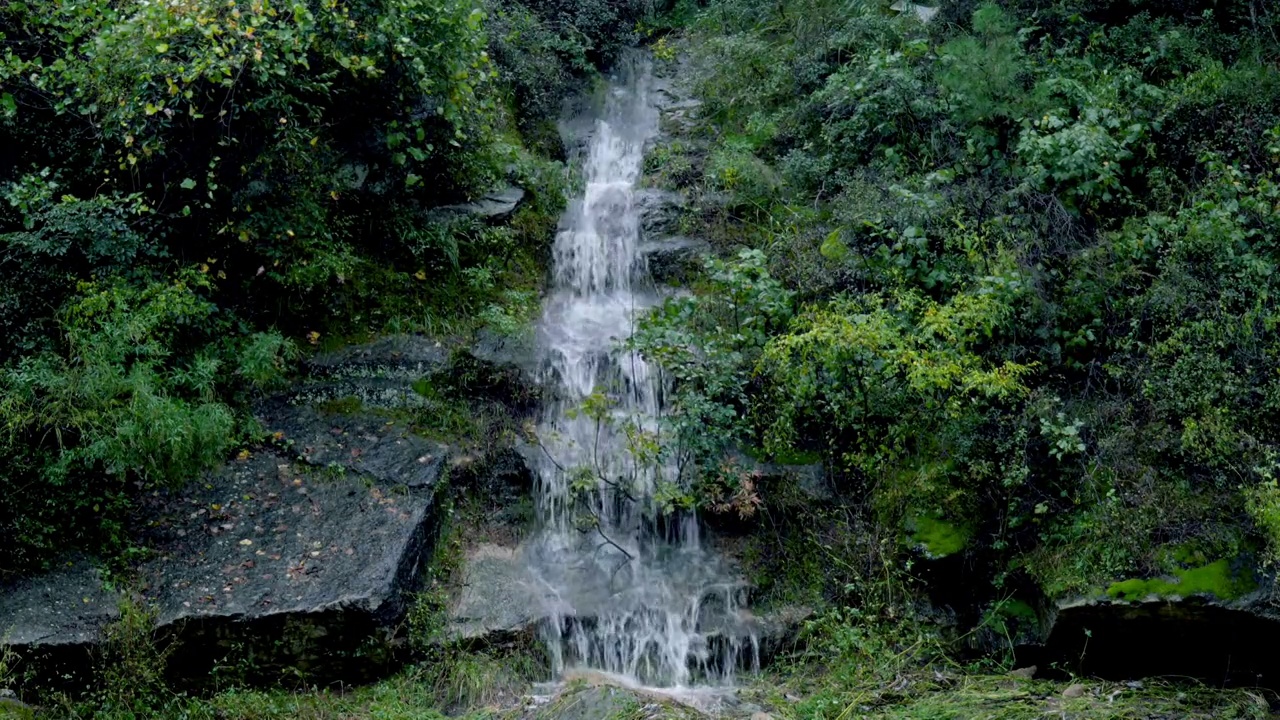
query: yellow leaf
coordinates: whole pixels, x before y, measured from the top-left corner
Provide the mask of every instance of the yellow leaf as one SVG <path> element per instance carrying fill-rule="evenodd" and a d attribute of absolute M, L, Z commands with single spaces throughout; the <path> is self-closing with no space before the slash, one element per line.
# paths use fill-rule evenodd
<path fill-rule="evenodd" d="M 420 270 L 413 275 L 417 280 L 422 281 L 426 281 L 426 274 L 424 270 Z"/>

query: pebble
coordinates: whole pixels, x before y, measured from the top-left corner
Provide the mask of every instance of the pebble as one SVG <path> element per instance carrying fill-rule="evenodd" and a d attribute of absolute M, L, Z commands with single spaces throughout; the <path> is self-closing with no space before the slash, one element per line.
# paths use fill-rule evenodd
<path fill-rule="evenodd" d="M 1062 696 L 1065 698 L 1078 698 L 1083 696 L 1085 692 L 1085 686 L 1077 683 L 1069 686 L 1063 691 Z"/>

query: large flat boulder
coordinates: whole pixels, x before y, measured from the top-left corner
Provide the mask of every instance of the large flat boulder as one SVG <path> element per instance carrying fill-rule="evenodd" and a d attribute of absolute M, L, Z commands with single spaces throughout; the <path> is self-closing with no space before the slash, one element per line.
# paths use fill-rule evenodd
<path fill-rule="evenodd" d="M 232 462 L 209 480 L 155 501 L 148 511 L 154 519 L 150 538 L 160 554 L 138 570 L 145 601 L 159 609 L 158 629 L 178 645 L 169 669 L 176 678 L 198 682 L 218 669 L 251 662 L 253 675 L 276 680 L 286 673 L 315 681 L 352 680 L 375 675 L 389 659 L 388 642 L 401 619 L 435 530 L 434 483 L 419 482 L 416 488 L 361 472 L 335 472 L 297 461 L 276 452 L 265 452 Z"/>
<path fill-rule="evenodd" d="M 353 414 L 330 414 L 309 405 L 297 405 L 282 398 L 265 404 L 259 409 L 258 417 L 262 424 L 306 464 L 364 475 L 385 485 L 402 485 L 412 488 L 433 488 L 441 476 L 448 453 L 447 446 L 419 436 L 405 423 L 375 415 Z"/>
<path fill-rule="evenodd" d="M 119 618 L 122 595 L 109 583 L 101 570 L 86 560 L 78 560 L 42 575 L 15 580 L 0 587 L 0 645 L 16 653 L 23 661 L 22 671 L 27 670 L 61 688 L 73 690 L 88 680 L 89 671 L 104 628 Z"/>
<path fill-rule="evenodd" d="M 447 217 L 448 215 L 471 217 L 488 222 L 498 222 L 509 218 L 517 209 L 525 197 L 525 191 L 519 187 L 509 186 L 494 190 L 471 202 L 434 208 L 430 211 L 433 216 Z"/>
<path fill-rule="evenodd" d="M 394 659 L 398 631 L 438 528 L 436 497 L 449 456 L 448 447 L 418 437 L 401 424 L 370 416 L 329 415 L 279 399 L 264 405 L 258 419 L 275 434 L 275 444 L 246 454 L 182 488 L 146 496 L 138 512 L 147 525 L 141 540 L 155 555 L 137 568 L 131 583 L 141 596 L 128 598 L 154 611 L 161 645 L 171 648 L 169 673 L 178 682 L 199 685 L 229 672 L 245 680 L 305 679 L 311 682 L 354 681 L 382 674 Z M 92 663 L 124 596 L 86 561 L 45 575 L 12 582 L 0 594 L 0 642 L 22 655 L 40 685 L 74 689 L 90 681 Z"/>

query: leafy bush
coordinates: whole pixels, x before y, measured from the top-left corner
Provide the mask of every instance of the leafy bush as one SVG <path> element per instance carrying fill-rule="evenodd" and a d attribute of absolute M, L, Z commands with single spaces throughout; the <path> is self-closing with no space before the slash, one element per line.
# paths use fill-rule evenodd
<path fill-rule="evenodd" d="M 1252 557 L 1250 548 L 1275 546 L 1271 468 L 1280 440 L 1273 407 L 1280 396 L 1276 378 L 1276 176 L 1280 99 L 1270 67 L 1279 56 L 1274 15 L 1255 3 L 1114 3 L 1107 0 L 950 4 L 928 25 L 870 4 L 817 0 L 717 0 L 696 15 L 686 35 L 705 109 L 695 133 L 714 138 L 697 188 L 730 192 L 729 209 L 703 224 L 721 245 L 755 247 L 779 292 L 792 291 L 800 308 L 724 366 L 673 353 L 676 413 L 699 407 L 703 436 L 765 446 L 764 456 L 821 455 L 836 506 L 857 517 L 846 524 L 918 552 L 925 536 L 966 537 L 963 552 L 996 583 L 1026 582 L 1052 593 L 1102 593 L 1113 581 L 1189 571 L 1171 548 L 1195 547 L 1205 566 Z M 706 315 L 676 310 L 727 303 L 729 289 L 709 286 L 694 300 L 676 300 L 654 315 L 650 348 L 706 336 Z M 788 525 L 779 547 L 815 542 L 799 524 Z M 772 484 L 760 494 L 766 508 L 788 495 Z M 724 386 L 705 396 L 703 372 Z M 712 499 L 726 495 L 721 483 L 704 488 Z"/>

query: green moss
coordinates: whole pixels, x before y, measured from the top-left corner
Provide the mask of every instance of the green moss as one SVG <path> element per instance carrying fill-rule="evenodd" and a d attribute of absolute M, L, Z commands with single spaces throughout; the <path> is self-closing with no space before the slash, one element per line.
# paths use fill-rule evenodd
<path fill-rule="evenodd" d="M 1129 579 L 1112 583 L 1106 591 L 1107 595 L 1116 599 L 1131 601 L 1153 596 L 1162 597 L 1187 597 L 1195 595 L 1208 595 L 1227 600 L 1239 597 L 1256 587 L 1256 582 L 1251 575 L 1241 575 L 1233 570 L 1230 562 L 1226 559 L 1221 559 L 1196 568 L 1173 570 L 1173 578 Z"/>
<path fill-rule="evenodd" d="M 1027 603 L 1017 599 L 1004 602 L 1000 604 L 1000 612 L 1009 617 L 1036 621 L 1038 617 L 1034 609 Z"/>
<path fill-rule="evenodd" d="M 414 392 L 423 397 L 431 399 L 438 397 L 438 392 L 428 377 L 423 377 L 414 381 L 411 386 Z"/>
<path fill-rule="evenodd" d="M 909 534 L 909 541 L 920 548 L 931 558 L 939 558 L 954 554 L 962 550 L 968 543 L 972 531 L 968 527 L 939 518 L 925 515 L 918 515 L 909 519 L 906 528 Z"/>

